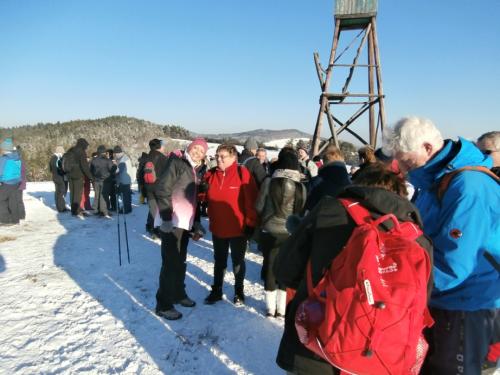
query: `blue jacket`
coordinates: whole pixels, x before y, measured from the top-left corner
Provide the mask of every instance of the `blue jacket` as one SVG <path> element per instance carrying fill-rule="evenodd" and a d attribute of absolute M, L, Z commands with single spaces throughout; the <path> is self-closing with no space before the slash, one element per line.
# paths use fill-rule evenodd
<path fill-rule="evenodd" d="M 500 307 L 500 275 L 483 255 L 486 250 L 499 262 L 500 257 L 500 187 L 493 178 L 481 172 L 467 171 L 457 174 L 451 181 L 441 201 L 437 199 L 436 190 L 440 180 L 446 173 L 465 166 L 484 166 L 491 169 L 492 160 L 480 152 L 473 143 L 461 138 L 456 143 L 447 139 L 442 150 L 425 165 L 409 172 L 410 182 L 420 191 L 415 202 L 421 213 L 424 224 L 424 232 L 433 239 L 434 251 L 434 288 L 430 302 L 431 306 L 447 310 L 456 310 L 473 311 Z"/>
<path fill-rule="evenodd" d="M 8 185 L 16 185 L 20 183 L 22 178 L 21 173 L 21 166 L 22 162 L 20 158 L 18 153 L 15 151 L 7 153 L 0 157 L 0 183 L 4 183 Z"/>

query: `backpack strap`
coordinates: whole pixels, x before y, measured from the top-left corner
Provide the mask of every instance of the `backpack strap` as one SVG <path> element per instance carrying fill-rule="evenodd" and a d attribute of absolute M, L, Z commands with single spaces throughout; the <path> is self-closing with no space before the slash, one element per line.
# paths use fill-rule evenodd
<path fill-rule="evenodd" d="M 326 302 L 326 296 L 319 292 L 323 289 L 323 285 L 325 284 L 326 280 L 325 275 L 322 277 L 316 286 L 313 285 L 312 276 L 312 263 L 310 259 L 309 260 L 306 267 L 306 280 L 307 284 L 308 296 L 313 296 L 318 300 L 323 301 L 321 302 Z"/>
<path fill-rule="evenodd" d="M 455 176 L 460 173 L 464 171 L 473 171 L 485 173 L 491 177 L 496 181 L 500 183 L 500 178 L 497 176 L 487 168 L 483 166 L 468 166 L 459 168 L 451 172 L 444 175 L 439 182 L 437 192 L 437 196 L 439 201 L 441 201 L 444 195 L 447 190 L 450 183 Z"/>
<path fill-rule="evenodd" d="M 241 167 L 240 165 L 237 165 L 237 169 L 239 177 L 241 182 L 243 182 L 243 176 L 242 172 Z"/>
<path fill-rule="evenodd" d="M 352 199 L 340 198 L 339 200 L 349 214 L 358 226 L 368 223 L 373 221 L 370 212 L 364 207 L 360 203 L 360 202 Z"/>
<path fill-rule="evenodd" d="M 348 213 L 353 219 L 358 226 L 360 226 L 372 222 L 373 220 L 369 211 L 361 205 L 359 201 L 343 198 L 339 200 L 344 207 Z M 307 265 L 306 272 L 306 277 L 308 293 L 309 296 L 313 295 L 320 300 L 325 301 L 325 297 L 318 294 L 317 290 L 321 289 L 322 285 L 325 281 L 324 276 L 315 287 L 312 280 L 312 267 L 311 260 L 309 260 Z"/>
<path fill-rule="evenodd" d="M 369 211 L 359 203 L 361 202 L 352 199 L 340 198 L 339 200 L 352 218 L 358 226 L 366 224 L 370 224 L 377 226 L 390 219 L 393 223 L 393 230 L 399 232 L 410 239 L 416 239 L 422 235 L 422 230 L 415 224 L 411 222 L 400 222 L 394 214 L 390 213 L 383 215 L 376 219 L 373 219 Z"/>

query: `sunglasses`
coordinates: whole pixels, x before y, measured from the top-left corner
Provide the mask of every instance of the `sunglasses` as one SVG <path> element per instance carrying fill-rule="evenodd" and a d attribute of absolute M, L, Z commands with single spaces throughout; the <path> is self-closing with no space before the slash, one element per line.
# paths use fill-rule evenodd
<path fill-rule="evenodd" d="M 497 151 L 495 150 L 483 150 L 482 152 L 487 155 L 491 155 L 490 154 Z"/>

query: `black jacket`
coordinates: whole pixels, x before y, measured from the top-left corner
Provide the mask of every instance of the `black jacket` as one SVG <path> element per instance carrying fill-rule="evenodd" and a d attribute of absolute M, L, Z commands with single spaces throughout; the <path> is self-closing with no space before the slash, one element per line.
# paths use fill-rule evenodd
<path fill-rule="evenodd" d="M 287 287 L 297 289 L 296 295 L 287 307 L 284 332 L 280 345 L 277 360 L 279 366 L 288 371 L 293 371 L 295 355 L 311 358 L 320 361 L 324 361 L 303 346 L 298 338 L 295 326 L 295 314 L 299 305 L 308 295 L 305 277 L 305 270 L 309 259 L 311 259 L 313 284 L 317 284 L 332 261 L 340 252 L 347 242 L 356 225 L 337 198 L 324 197 L 312 211 L 308 214 L 281 248 L 275 263 L 274 269 L 277 280 Z M 422 227 L 420 216 L 416 207 L 404 198 L 382 188 L 355 186 L 349 186 L 338 196 L 353 198 L 359 201 L 376 217 L 392 212 L 400 221 L 412 221 Z M 417 241 L 428 251 L 432 262 L 432 246 L 430 242 L 425 236 L 421 236 Z M 429 281 L 429 290 L 432 286 L 432 280 Z"/>
<path fill-rule="evenodd" d="M 144 169 L 145 165 L 149 160 L 149 154 L 144 152 L 142 152 L 142 153 L 138 160 L 138 165 L 136 173 L 136 178 L 138 186 L 139 191 L 145 194 L 145 191 L 143 191 L 144 185 Z"/>
<path fill-rule="evenodd" d="M 174 226 L 177 226 L 177 222 L 181 222 L 200 221 L 200 214 L 197 199 L 197 195 L 198 171 L 194 171 L 188 160 L 183 156 L 172 155 L 168 158 L 168 162 L 161 173 L 157 178 L 155 193 L 156 200 L 158 204 L 160 216 L 164 221 L 174 221 Z M 182 207 L 181 211 L 174 212 L 174 205 Z M 192 228 L 184 228 L 183 229 L 189 230 Z M 203 166 L 198 167 L 203 169 Z"/>
<path fill-rule="evenodd" d="M 148 193 L 151 194 L 155 192 L 158 186 L 159 177 L 165 173 L 169 160 L 169 158 L 161 152 L 157 150 L 151 150 L 148 154 L 142 155 L 145 157 L 141 157 L 141 162 L 137 174 L 138 182 L 140 181 L 143 189 L 143 193 L 147 195 Z M 156 182 L 153 184 L 148 184 L 144 183 L 144 170 L 145 164 L 150 161 L 153 163 L 156 176 Z"/>
<path fill-rule="evenodd" d="M 279 169 L 274 172 L 273 176 L 265 179 L 263 183 L 255 206 L 261 220 L 261 229 L 272 234 L 280 234 L 287 235 L 286 223 L 287 217 L 293 214 L 297 214 L 302 211 L 306 197 L 306 188 L 300 181 L 300 172 L 295 170 L 285 169 Z"/>
<path fill-rule="evenodd" d="M 81 145 L 77 144 L 77 145 L 70 148 L 66 153 L 72 153 L 72 157 L 74 161 L 77 165 L 77 167 L 71 169 L 69 176 L 72 179 L 83 179 L 85 175 L 88 179 L 92 180 L 92 175 L 90 171 L 89 164 L 86 153 L 85 149 Z"/>
<path fill-rule="evenodd" d="M 321 199 L 322 197 L 326 195 L 334 197 L 339 193 L 347 186 L 351 184 L 351 182 L 344 162 L 339 161 L 335 161 L 324 165 L 324 166 L 319 169 L 318 175 L 311 180 L 309 186 L 309 194 L 306 202 L 305 209 L 311 211 Z"/>
<path fill-rule="evenodd" d="M 93 178 L 97 182 L 102 182 L 110 177 L 115 168 L 114 164 L 111 160 L 105 157 L 101 156 L 96 156 L 98 157 L 93 158 L 90 164 L 90 168 Z"/>
<path fill-rule="evenodd" d="M 267 172 L 258 159 L 248 150 L 244 149 L 238 159 L 238 163 L 246 167 L 250 172 L 256 183 L 259 189 L 264 180 L 267 176 Z"/>

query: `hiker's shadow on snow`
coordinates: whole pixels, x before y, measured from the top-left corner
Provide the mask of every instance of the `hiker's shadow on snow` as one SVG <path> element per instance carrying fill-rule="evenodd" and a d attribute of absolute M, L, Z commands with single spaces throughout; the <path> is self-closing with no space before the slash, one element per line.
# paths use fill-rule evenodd
<path fill-rule="evenodd" d="M 206 237 L 196 242 L 193 241 L 191 246 L 189 255 L 196 257 L 200 260 L 205 262 L 214 263 L 213 246 L 211 242 L 211 237 L 209 232 Z M 253 259 L 252 254 L 247 250 L 245 257 L 246 271 L 245 280 L 254 283 L 260 283 L 260 270 L 262 265 Z M 232 272 L 232 261 L 229 253 L 228 260 L 228 266 L 226 276 L 227 278 L 227 274 Z M 213 273 L 213 266 L 212 271 Z"/>
<path fill-rule="evenodd" d="M 6 269 L 6 263 L 4 258 L 0 253 L 0 272 L 4 272 Z"/>
<path fill-rule="evenodd" d="M 56 208 L 54 198 L 54 192 L 40 191 L 36 192 L 28 192 L 28 195 L 35 199 L 39 200 L 41 202 L 48 207 L 54 210 L 56 210 Z M 67 197 L 69 197 L 69 193 L 68 192 Z"/>
<path fill-rule="evenodd" d="M 242 373 L 263 373 L 263 362 L 254 359 L 270 357 L 270 363 L 274 362 L 274 353 L 269 353 L 269 340 L 275 340 L 277 345 L 281 330 L 280 326 L 262 317 L 263 302 L 253 296 L 248 296 L 248 308 L 238 308 L 226 300 L 220 302 L 213 306 L 204 305 L 203 300 L 209 292 L 213 268 L 213 252 L 209 234 L 203 241 L 189 243 L 186 282 L 187 293 L 198 303 L 194 309 L 178 307 L 185 317 L 178 321 L 168 321 L 154 315 L 155 299 L 161 265 L 161 252 L 159 244 L 143 234 L 147 213 L 147 205 L 137 205 L 130 215 L 115 215 L 110 219 L 95 217 L 73 217 L 69 213 L 57 214 L 57 221 L 67 230 L 57 240 L 54 246 L 54 264 L 63 270 L 89 295 L 98 302 L 122 324 L 154 361 L 162 372 L 170 374 L 197 373 L 211 374 Z M 29 194 L 43 202 L 47 206 L 55 210 L 53 192 L 34 192 Z M 247 282 L 257 281 L 261 266 L 255 262 L 247 262 Z M 118 237 L 118 218 L 120 223 L 122 266 L 119 266 Z M 126 218 L 131 264 L 127 262 L 127 249 L 124 232 Z M 226 292 L 232 287 L 226 284 Z M 266 340 L 266 345 L 262 345 L 262 340 Z M 208 226 L 204 219 L 204 227 Z"/>

